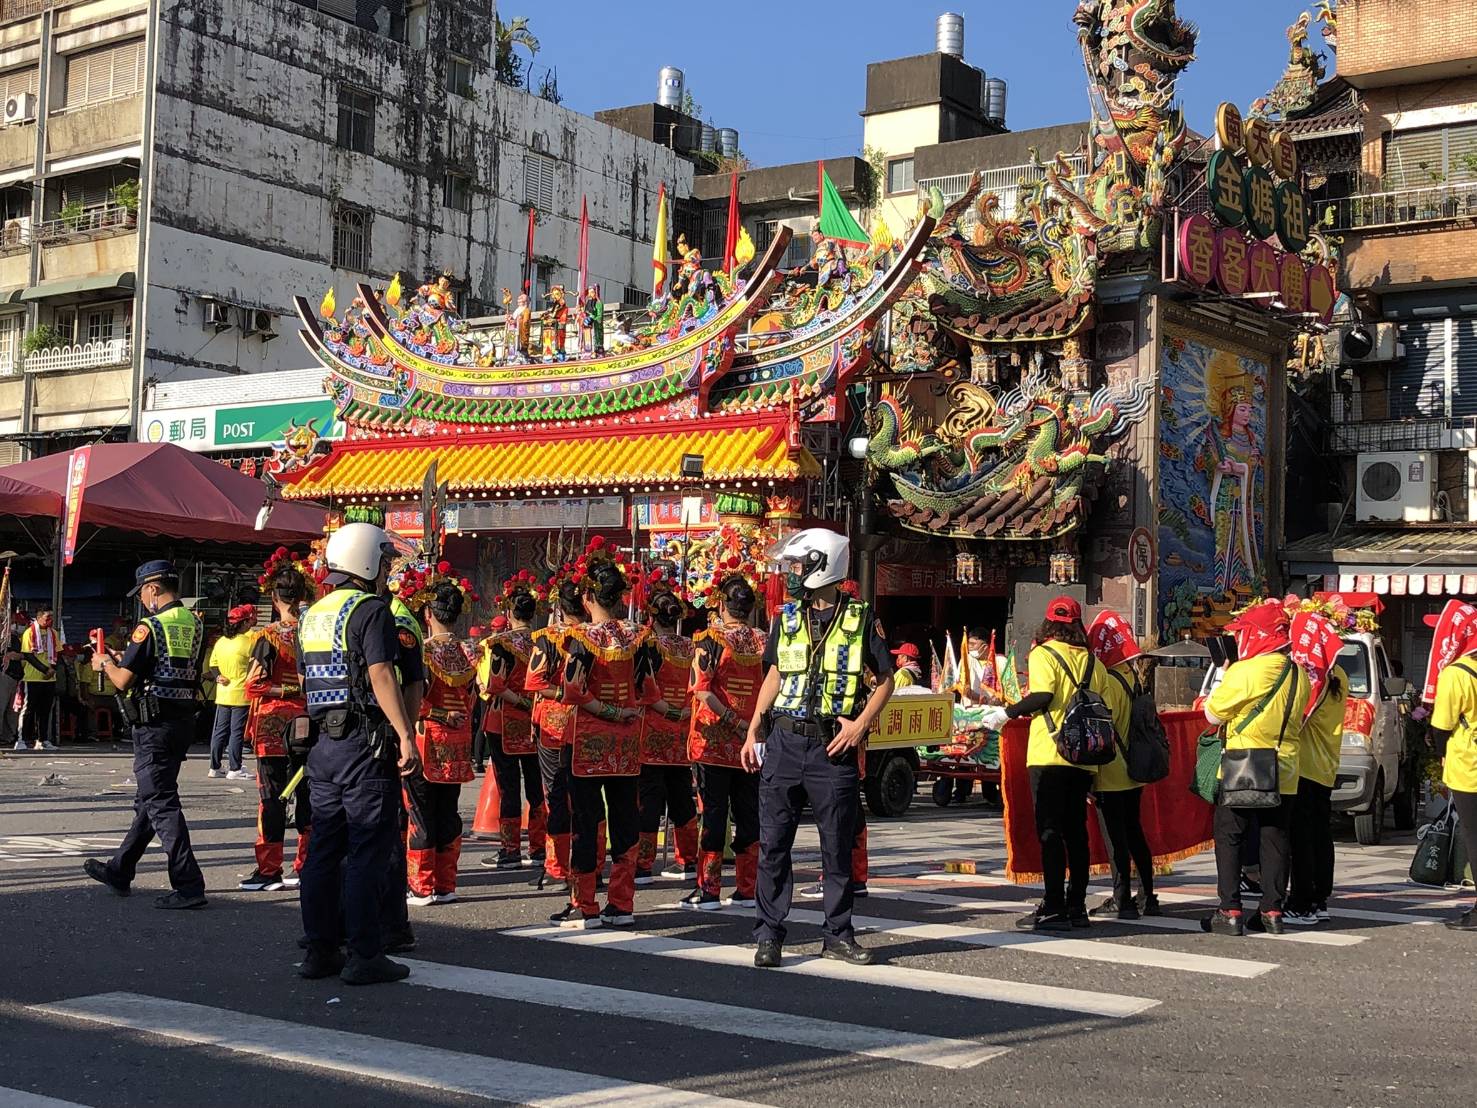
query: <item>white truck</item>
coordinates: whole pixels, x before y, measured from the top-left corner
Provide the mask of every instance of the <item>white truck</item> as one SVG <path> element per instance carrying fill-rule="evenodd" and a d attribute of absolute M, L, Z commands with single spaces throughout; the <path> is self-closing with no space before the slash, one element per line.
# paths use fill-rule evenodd
<path fill-rule="evenodd" d="M 1415 825 L 1419 786 L 1417 763 L 1404 743 L 1409 681 L 1395 675 L 1378 633 L 1348 632 L 1337 660 L 1348 676 L 1349 685 L 1339 763 L 1332 796 L 1333 810 L 1353 817 L 1356 840 L 1363 845 L 1379 844 L 1388 812 L 1398 830 L 1411 830 Z M 1207 674 L 1201 692 L 1202 702 L 1217 685 L 1228 661 L 1234 658 L 1234 647 L 1229 636 L 1209 641 L 1215 663 Z"/>

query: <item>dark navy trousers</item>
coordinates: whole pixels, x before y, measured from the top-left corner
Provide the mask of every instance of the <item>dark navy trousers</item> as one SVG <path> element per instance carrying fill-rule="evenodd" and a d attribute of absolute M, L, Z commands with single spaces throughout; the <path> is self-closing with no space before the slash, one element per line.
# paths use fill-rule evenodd
<path fill-rule="evenodd" d="M 853 888 L 851 863 L 859 800 L 859 776 L 855 750 L 835 765 L 826 756 L 827 739 L 797 735 L 789 727 L 787 718 L 778 716 L 768 735 L 759 784 L 760 852 L 756 891 L 757 909 L 754 936 L 757 941 L 785 941 L 784 921 L 791 907 L 793 892 L 792 849 L 800 813 L 808 799 L 819 831 L 823 863 L 824 915 L 823 933 L 825 942 L 854 938 L 852 924 Z"/>
<path fill-rule="evenodd" d="M 359 730 L 338 741 L 322 736 L 308 755 L 307 772 L 313 818 L 313 843 L 301 875 L 300 900 L 305 932 L 310 943 L 322 947 L 337 947 L 341 926 L 351 954 L 372 959 L 383 951 L 381 915 L 402 809 L 398 774 L 394 762 L 372 758 L 365 733 Z"/>
<path fill-rule="evenodd" d="M 190 837 L 179 798 L 178 775 L 194 735 L 195 719 L 193 713 L 153 724 L 132 727 L 136 789 L 134 821 L 108 867 L 120 884 L 130 884 L 136 875 L 137 865 L 156 834 L 165 850 L 171 886 L 184 895 L 202 895 L 205 888 L 203 876 L 193 853 Z"/>

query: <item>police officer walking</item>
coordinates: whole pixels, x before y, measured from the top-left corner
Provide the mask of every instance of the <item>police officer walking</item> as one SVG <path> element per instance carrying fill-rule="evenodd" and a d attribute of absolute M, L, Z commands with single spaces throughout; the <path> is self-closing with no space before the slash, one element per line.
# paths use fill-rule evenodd
<path fill-rule="evenodd" d="M 299 645 L 303 686 L 312 735 L 307 770 L 314 824 L 312 849 L 301 875 L 300 900 L 308 947 L 299 975 L 312 979 L 338 974 L 346 984 L 362 985 L 403 979 L 410 969 L 385 957 L 382 937 L 381 906 L 400 823 L 400 777 L 420 768 L 412 725 L 396 680 L 397 636 L 390 608 L 380 596 L 394 550 L 382 528 L 353 522 L 335 532 L 326 546 L 327 582 L 334 590 L 314 604 L 300 620 Z M 347 959 L 340 949 L 341 926 L 349 949 Z"/>
<path fill-rule="evenodd" d="M 117 852 L 107 864 L 91 858 L 83 864 L 86 873 L 121 896 L 128 896 L 139 860 L 156 834 L 165 848 L 172 892 L 156 899 L 156 908 L 193 909 L 206 906 L 204 879 L 194 855 L 179 796 L 178 774 L 194 736 L 195 719 L 200 705 L 200 665 L 204 637 L 201 622 L 179 599 L 179 578 L 174 566 L 168 560 L 153 560 L 138 567 L 132 596 L 137 596 L 146 613 L 121 653 L 108 649 L 93 654 L 92 669 L 105 675 L 123 696 L 124 709 L 132 730 L 136 791 L 134 820 Z"/>
<path fill-rule="evenodd" d="M 763 662 L 766 673 L 741 757 L 744 769 L 760 772 L 760 854 L 757 885 L 756 967 L 778 967 L 793 893 L 792 848 L 801 808 L 809 800 L 821 839 L 824 894 L 823 956 L 858 965 L 871 964 L 874 954 L 856 943 L 851 921 L 853 891 L 851 857 L 859 802 L 858 751 L 892 692 L 894 668 L 879 621 L 872 619 L 869 605 L 841 595 L 838 586 L 848 573 L 849 543 L 844 536 L 817 527 L 794 533 L 772 555 L 785 571 L 789 601 L 771 628 Z M 876 683 L 869 694 L 862 676 L 869 671 Z M 765 740 L 764 720 L 773 708 L 772 717 Z"/>

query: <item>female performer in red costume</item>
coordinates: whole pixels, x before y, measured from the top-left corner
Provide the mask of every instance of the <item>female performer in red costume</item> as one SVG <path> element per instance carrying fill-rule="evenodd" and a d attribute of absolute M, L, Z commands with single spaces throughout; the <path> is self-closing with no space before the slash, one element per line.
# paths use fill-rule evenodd
<path fill-rule="evenodd" d="M 570 884 L 571 809 L 570 800 L 570 739 L 574 716 L 573 706 L 563 701 L 563 675 L 567 662 L 565 645 L 568 629 L 576 624 L 584 612 L 578 589 L 568 580 L 558 580 L 562 573 L 549 583 L 554 607 L 549 625 L 533 634 L 531 655 L 523 688 L 533 699 L 531 718 L 537 744 L 538 761 L 547 810 L 546 828 L 549 845 L 544 866 L 532 883 L 541 890 L 546 879 Z"/>
<path fill-rule="evenodd" d="M 743 575 L 734 574 L 722 579 L 716 591 L 717 625 L 699 633 L 693 681 L 694 709 L 688 755 L 697 763 L 702 804 L 701 849 L 696 888 L 681 901 L 685 908 L 712 911 L 721 905 L 754 907 L 759 838 L 758 775 L 742 769 L 739 756 L 762 678 L 762 659 L 766 638 L 748 623 L 755 606 L 755 589 Z M 734 824 L 735 894 L 720 902 L 723 840 L 731 805 Z"/>
<path fill-rule="evenodd" d="M 462 612 L 464 597 L 458 584 L 442 579 L 425 605 L 424 620 L 428 633 L 423 647 L 429 687 L 422 701 L 417 739 L 424 771 L 404 780 L 404 796 L 409 819 L 407 847 L 407 903 L 418 905 L 454 902 L 463 825 L 458 809 L 461 785 L 473 780 L 471 718 L 474 662 L 451 629 Z"/>
<path fill-rule="evenodd" d="M 571 903 L 558 919 L 560 926 L 582 929 L 604 926 L 628 927 L 634 924 L 634 881 L 639 834 L 638 787 L 641 764 L 640 713 L 636 693 L 635 657 L 649 638 L 649 631 L 615 614 L 628 587 L 623 571 L 597 536 L 586 556 L 587 568 L 575 575 L 590 622 L 570 630 L 566 643 L 569 660 L 565 674 L 565 698 L 577 704 L 571 745 L 571 802 L 573 818 Z M 600 863 L 599 828 L 603 803 L 613 861 L 606 907 L 600 912 L 595 900 L 596 878 Z"/>
<path fill-rule="evenodd" d="M 310 832 L 310 809 L 307 784 L 299 784 L 290 800 L 297 837 L 292 876 L 283 876 L 283 859 L 289 800 L 282 799 L 288 783 L 305 762 L 305 752 L 290 752 L 287 741 L 290 721 L 306 712 L 298 668 L 297 634 L 300 606 L 309 599 L 310 587 L 304 574 L 292 564 L 285 550 L 268 563 L 269 587 L 276 619 L 258 632 L 252 645 L 245 689 L 250 703 L 245 735 L 255 752 L 259 802 L 255 871 L 238 885 L 244 891 L 269 891 L 298 885 L 298 875 L 305 864 Z"/>
<path fill-rule="evenodd" d="M 689 877 L 696 875 L 697 835 L 696 810 L 692 790 L 692 771 L 687 749 L 691 715 L 690 687 L 694 655 L 694 642 L 679 633 L 685 606 L 659 574 L 649 581 L 647 609 L 652 621 L 653 635 L 637 660 L 638 692 L 645 707 L 641 741 L 641 770 L 639 786 L 640 832 L 635 881 L 638 886 L 652 883 L 659 825 L 664 811 L 669 814 L 675 846 L 675 868 L 662 876 Z"/>
<path fill-rule="evenodd" d="M 546 861 L 547 811 L 530 708 L 533 702 L 524 690 L 535 643 L 531 626 L 539 601 L 531 586 L 532 577 L 518 577 L 506 582 L 500 599 L 508 612 L 509 626 L 485 642 L 478 670 L 479 689 L 487 703 L 482 726 L 491 739 L 490 751 L 499 797 L 499 831 L 502 847 L 497 855 L 483 857 L 483 864 L 498 869 L 518 868 L 522 863 L 521 850 L 522 820 L 520 777 L 528 805 L 529 864 L 542 868 Z"/>

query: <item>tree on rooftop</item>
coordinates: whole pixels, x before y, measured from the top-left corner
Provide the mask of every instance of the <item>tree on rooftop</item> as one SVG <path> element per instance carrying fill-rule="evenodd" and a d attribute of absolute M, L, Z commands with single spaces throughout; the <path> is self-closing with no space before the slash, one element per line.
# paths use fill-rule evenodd
<path fill-rule="evenodd" d="M 520 45 L 528 51 L 530 59 L 537 53 L 540 47 L 539 40 L 530 32 L 527 17 L 516 17 L 506 22 L 494 15 L 494 42 L 495 78 L 498 82 L 521 88 L 524 83 L 523 72 L 524 62 L 513 50 Z"/>

